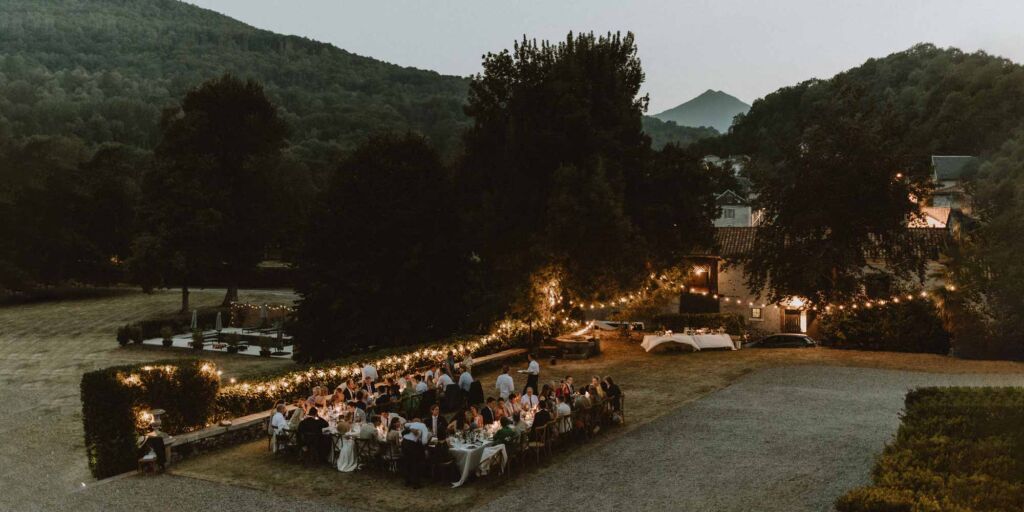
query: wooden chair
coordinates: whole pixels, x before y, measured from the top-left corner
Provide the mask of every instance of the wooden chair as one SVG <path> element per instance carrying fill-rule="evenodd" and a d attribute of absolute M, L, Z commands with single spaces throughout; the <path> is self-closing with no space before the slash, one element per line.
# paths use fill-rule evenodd
<path fill-rule="evenodd" d="M 534 429 L 530 435 L 531 439 L 528 444 L 528 448 L 534 455 L 536 464 L 540 463 L 542 453 L 547 453 L 548 449 L 548 441 L 549 425 L 544 426 L 539 429 Z"/>
<path fill-rule="evenodd" d="M 321 441 L 321 435 L 316 433 L 306 432 L 299 435 L 299 458 L 302 463 L 306 465 L 314 465 L 320 462 L 318 459 L 318 446 Z"/>
<path fill-rule="evenodd" d="M 385 443 L 383 446 L 383 451 L 381 457 L 382 468 L 386 471 L 396 474 L 401 466 L 401 448 L 399 444 L 391 443 Z"/>
<path fill-rule="evenodd" d="M 570 414 L 559 418 L 555 421 L 557 426 L 556 431 L 557 436 L 556 441 L 556 447 L 563 447 L 570 440 L 573 433 L 573 416 L 571 412 Z"/>
<path fill-rule="evenodd" d="M 358 466 L 361 469 L 375 469 L 379 467 L 377 459 L 379 441 L 376 439 L 371 439 L 355 438 L 355 453 Z"/>

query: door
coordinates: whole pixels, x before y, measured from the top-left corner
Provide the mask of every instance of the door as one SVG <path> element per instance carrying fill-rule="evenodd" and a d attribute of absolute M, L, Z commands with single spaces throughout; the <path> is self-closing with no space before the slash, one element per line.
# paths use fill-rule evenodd
<path fill-rule="evenodd" d="M 782 331 L 786 333 L 801 333 L 801 310 L 785 309 L 783 317 L 783 322 Z"/>

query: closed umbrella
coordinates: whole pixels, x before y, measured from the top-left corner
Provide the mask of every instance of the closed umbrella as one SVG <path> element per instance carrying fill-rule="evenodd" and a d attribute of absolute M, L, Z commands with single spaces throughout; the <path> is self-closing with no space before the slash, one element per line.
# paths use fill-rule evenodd
<path fill-rule="evenodd" d="M 222 332 L 223 327 L 222 322 L 222 316 L 221 312 L 218 312 L 216 316 L 215 324 L 215 328 L 218 333 Z"/>
<path fill-rule="evenodd" d="M 261 327 L 265 328 L 267 326 L 268 316 L 268 312 L 266 304 L 262 304 L 260 312 Z"/>
<path fill-rule="evenodd" d="M 195 331 L 196 330 L 198 329 L 198 315 L 197 310 L 194 309 L 192 313 L 191 324 L 191 330 Z"/>

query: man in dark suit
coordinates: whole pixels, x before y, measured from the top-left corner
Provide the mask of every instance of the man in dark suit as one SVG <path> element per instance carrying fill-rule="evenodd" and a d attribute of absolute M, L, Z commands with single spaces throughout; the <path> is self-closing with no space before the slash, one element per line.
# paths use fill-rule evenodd
<path fill-rule="evenodd" d="M 495 419 L 495 399 L 492 397 L 488 397 L 486 401 L 486 406 L 482 409 L 481 414 L 484 424 L 487 425 L 494 423 Z"/>
<path fill-rule="evenodd" d="M 431 416 L 426 419 L 425 423 L 429 431 L 437 440 L 442 441 L 447 438 L 447 431 L 448 423 L 443 416 L 440 415 L 440 409 L 439 405 L 435 404 L 431 407 Z"/>
<path fill-rule="evenodd" d="M 548 409 L 548 404 L 547 400 L 541 400 L 539 408 L 534 417 L 532 427 L 534 431 L 544 427 L 553 419 Z"/>
<path fill-rule="evenodd" d="M 307 415 L 299 424 L 297 430 L 301 439 L 306 438 L 316 439 L 308 445 L 308 449 L 313 450 L 317 457 L 317 460 L 325 460 L 329 449 L 330 437 L 323 434 L 323 429 L 329 426 L 328 422 L 318 416 L 318 410 L 314 407 L 308 411 Z"/>

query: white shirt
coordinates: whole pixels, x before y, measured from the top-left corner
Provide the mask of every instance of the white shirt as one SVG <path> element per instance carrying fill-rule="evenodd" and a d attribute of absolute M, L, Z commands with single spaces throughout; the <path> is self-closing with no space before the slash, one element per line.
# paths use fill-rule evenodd
<path fill-rule="evenodd" d="M 535 360 L 529 362 L 529 364 L 527 369 L 527 373 L 533 375 L 539 375 L 540 370 L 539 363 Z"/>
<path fill-rule="evenodd" d="M 439 387 L 443 390 L 447 389 L 447 385 L 448 386 L 454 383 L 450 376 L 447 374 L 442 374 L 439 378 L 437 382 Z"/>
<path fill-rule="evenodd" d="M 497 377 L 496 384 L 496 388 L 498 391 L 501 398 L 507 400 L 514 389 L 515 385 L 513 379 L 510 375 L 503 373 Z"/>
<path fill-rule="evenodd" d="M 567 403 L 563 402 L 557 405 L 557 416 L 562 417 L 567 416 L 571 414 L 571 407 Z"/>
<path fill-rule="evenodd" d="M 468 392 L 470 389 L 473 379 L 472 375 L 467 371 L 462 373 L 459 379 L 458 383 L 460 388 Z"/>
<path fill-rule="evenodd" d="M 275 412 L 272 418 L 270 425 L 271 429 L 278 432 L 282 430 L 287 429 L 288 423 L 283 413 L 279 412 Z"/>
<path fill-rule="evenodd" d="M 423 445 L 428 445 L 431 438 L 430 433 L 425 424 L 421 422 L 411 422 L 406 424 L 406 428 L 419 432 L 419 437 L 417 438 L 413 432 L 411 432 L 403 436 L 403 439 L 415 441 L 419 440 Z"/>
<path fill-rule="evenodd" d="M 376 369 L 371 365 L 366 365 L 362 370 L 362 374 L 363 378 L 370 377 L 371 381 L 375 381 L 378 380 L 378 373 Z"/>
<path fill-rule="evenodd" d="M 419 394 L 425 393 L 428 389 L 428 385 L 423 381 L 421 381 L 416 384 L 415 389 L 416 393 Z"/>
<path fill-rule="evenodd" d="M 536 395 L 525 395 L 525 394 L 520 397 L 521 408 L 525 410 L 528 409 L 536 409 L 539 405 L 539 397 Z"/>

